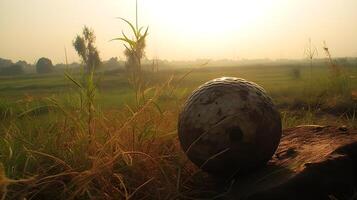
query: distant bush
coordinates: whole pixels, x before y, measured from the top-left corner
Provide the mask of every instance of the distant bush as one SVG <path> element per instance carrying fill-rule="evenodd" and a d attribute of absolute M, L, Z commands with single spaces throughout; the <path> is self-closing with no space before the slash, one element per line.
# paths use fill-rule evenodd
<path fill-rule="evenodd" d="M 300 79 L 301 77 L 301 70 L 298 68 L 295 68 L 291 69 L 290 73 L 289 71 L 290 76 L 294 79 Z"/>
<path fill-rule="evenodd" d="M 22 65 L 18 64 L 13 64 L 7 67 L 4 67 L 0 69 L 0 75 L 6 75 L 11 76 L 16 75 L 20 75 L 24 74 L 24 70 Z"/>
<path fill-rule="evenodd" d="M 43 57 L 39 59 L 36 65 L 36 71 L 37 73 L 42 74 L 50 73 L 54 71 L 54 67 L 51 60 L 47 58 L 46 58 Z"/>
<path fill-rule="evenodd" d="M 0 58 L 0 68 L 8 67 L 13 64 L 11 60 Z"/>
<path fill-rule="evenodd" d="M 108 60 L 106 61 L 103 61 L 102 66 L 103 64 L 103 68 L 109 69 L 120 68 L 124 68 L 122 63 L 119 61 L 117 57 L 113 57 Z"/>

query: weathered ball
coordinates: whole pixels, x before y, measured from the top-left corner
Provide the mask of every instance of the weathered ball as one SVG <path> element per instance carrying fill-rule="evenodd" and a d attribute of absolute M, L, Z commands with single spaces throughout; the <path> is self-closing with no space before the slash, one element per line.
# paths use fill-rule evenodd
<path fill-rule="evenodd" d="M 282 133 L 282 128 L 280 115 L 272 101 L 263 88 L 256 84 L 242 79 L 231 77 L 222 77 L 208 82 L 199 87 L 188 99 L 179 117 L 178 130 L 179 139 L 182 147 L 190 160 L 205 171 L 213 174 L 222 175 L 232 175 L 236 173 L 252 170 L 264 165 L 272 157 L 278 146 Z"/>

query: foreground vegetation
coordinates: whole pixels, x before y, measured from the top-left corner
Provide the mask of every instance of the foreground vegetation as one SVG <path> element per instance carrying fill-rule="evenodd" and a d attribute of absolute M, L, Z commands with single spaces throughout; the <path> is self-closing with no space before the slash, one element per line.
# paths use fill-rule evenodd
<path fill-rule="evenodd" d="M 222 76 L 232 76 L 241 77 L 262 85 L 273 98 L 281 112 L 284 128 L 304 124 L 335 124 L 351 126 L 357 126 L 357 67 L 345 67 L 341 76 L 331 76 L 327 64 L 312 67 L 312 76 L 310 76 L 310 66 L 255 66 L 222 68 L 218 67 L 204 67 L 192 69 L 182 69 L 153 72 L 143 72 L 141 84 L 138 86 L 129 81 L 126 73 L 99 73 L 94 80 L 95 86 L 88 97 L 88 89 L 78 81 L 82 77 L 69 72 L 67 76 L 43 75 L 0 78 L 0 135 L 0 163 L 0 191 L 3 198 L 25 199 L 88 199 L 92 198 L 107 199 L 169 199 L 186 198 L 204 194 L 213 196 L 225 191 L 210 191 L 205 188 L 197 187 L 197 181 L 203 181 L 204 174 L 187 160 L 179 146 L 176 131 L 177 116 L 184 101 L 191 91 L 206 81 Z"/>

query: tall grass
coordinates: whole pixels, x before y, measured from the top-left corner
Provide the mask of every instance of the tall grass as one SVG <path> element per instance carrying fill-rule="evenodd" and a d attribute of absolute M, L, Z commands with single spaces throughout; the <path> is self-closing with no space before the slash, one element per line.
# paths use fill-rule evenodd
<path fill-rule="evenodd" d="M 103 110 L 95 97 L 100 97 L 101 91 L 97 88 L 95 73 L 86 75 L 88 81 L 80 82 L 67 73 L 68 82 L 70 82 L 75 93 L 62 100 L 55 98 L 49 98 L 40 104 L 30 103 L 36 99 L 30 99 L 15 103 L 4 102 L 1 110 L 13 110 L 11 116 L 3 118 L 0 123 L 0 147 L 1 157 L 0 178 L 2 197 L 8 199 L 114 199 L 183 199 L 204 194 L 211 197 L 217 195 L 217 190 L 207 190 L 208 177 L 188 161 L 178 144 L 176 133 L 176 123 L 182 100 L 187 95 L 180 85 L 188 73 L 177 77 L 173 77 L 164 82 L 160 79 L 152 80 L 137 93 L 137 97 L 133 97 L 132 101 L 140 103 L 129 104 L 118 110 Z M 342 111 L 341 119 L 350 122 L 352 127 L 356 120 L 356 107 L 352 100 L 350 104 L 343 103 L 347 97 L 341 97 L 340 102 L 328 83 L 332 80 L 327 77 L 315 82 L 315 87 L 311 88 L 316 96 L 314 112 L 308 112 L 303 92 L 306 87 L 298 87 L 302 90 L 291 94 L 291 89 L 286 93 L 279 91 L 282 95 L 303 103 L 295 109 L 286 109 L 282 114 L 284 128 L 304 124 L 314 124 L 322 122 L 318 115 L 318 110 L 329 104 L 328 109 L 341 105 L 348 109 L 354 108 L 353 112 Z M 47 108 L 45 114 L 34 110 L 42 106 Z M 339 93 L 348 95 L 349 91 Z M 91 102 L 90 110 L 87 102 Z M 332 104 L 335 98 L 336 105 Z M 294 102 L 288 103 L 291 107 Z M 335 91 L 341 91 L 338 87 Z M 93 111 L 92 116 L 88 114 Z M 302 112 L 292 112 L 298 110 Z"/>
<path fill-rule="evenodd" d="M 95 100 L 97 93 L 95 79 L 95 65 L 88 65 L 90 58 L 87 49 L 85 39 L 78 36 L 74 44 L 87 67 L 83 81 L 79 81 L 66 73 L 77 93 L 64 104 L 54 98 L 48 98 L 49 109 L 45 119 L 26 112 L 12 118 L 1 124 L 2 132 L 1 143 L 2 151 L 1 163 L 5 166 L 0 169 L 2 192 L 2 198 L 21 199 L 44 199 L 129 199 L 138 198 L 161 199 L 175 198 L 185 195 L 185 191 L 191 191 L 186 185 L 191 182 L 191 176 L 195 170 L 187 161 L 180 151 L 177 143 L 175 131 L 175 122 L 178 114 L 178 110 L 162 109 L 158 102 L 164 91 L 172 89 L 170 82 L 143 89 L 142 81 L 135 82 L 136 102 L 135 107 L 126 106 L 120 113 L 102 113 Z M 88 45 L 88 49 L 94 45 Z"/>
<path fill-rule="evenodd" d="M 176 133 L 176 123 L 182 100 L 186 94 L 179 85 L 186 76 L 169 78 L 165 83 L 161 80 L 152 80 L 145 90 L 137 91 L 138 103 L 127 105 L 119 110 L 101 110 L 101 104 L 88 91 L 94 91 L 98 98 L 102 92 L 98 90 L 94 72 L 89 88 L 69 75 L 68 79 L 76 93 L 69 96 L 65 101 L 54 98 L 50 98 L 40 104 L 22 101 L 18 103 L 3 103 L 5 110 L 12 109 L 12 115 L 0 121 L 0 150 L 1 154 L 0 161 L 3 166 L 0 172 L 1 191 L 3 198 L 12 199 L 30 198 L 35 199 L 142 199 L 183 199 L 204 194 L 211 196 L 216 195 L 214 190 L 207 190 L 196 185 L 207 185 L 207 177 L 188 161 L 178 145 Z M 322 123 L 317 113 L 304 110 L 300 113 L 296 113 L 286 110 L 283 114 L 284 128 L 304 124 L 311 124 Z M 331 102 L 330 108 L 334 108 L 340 104 L 349 109 L 353 104 L 338 103 L 332 106 L 332 99 L 336 99 L 336 93 L 332 93 L 328 83 L 331 79 L 327 78 L 317 82 L 313 93 L 317 94 L 315 102 L 321 108 Z M 301 98 L 302 106 L 306 105 L 303 93 L 295 91 L 295 93 L 281 93 L 293 99 Z M 355 123 L 356 116 L 355 111 L 341 115 L 341 119 L 348 119 L 351 124 Z M 36 112 L 29 112 L 41 106 L 46 106 L 46 113 Z M 89 123 L 88 100 L 94 112 Z M 131 101 L 136 102 L 135 97 Z M 301 87 L 302 92 L 305 87 Z M 341 101 L 346 98 L 341 97 Z"/>
<path fill-rule="evenodd" d="M 176 123 L 178 112 L 178 107 L 169 105 L 162 107 L 159 102 L 163 95 L 172 98 L 177 98 L 173 92 L 166 92 L 175 89 L 170 78 L 167 82 L 151 86 L 149 91 L 140 91 L 139 102 L 135 107 L 127 106 L 117 113 L 100 112 L 100 108 L 93 97 L 95 86 L 93 74 L 86 74 L 87 80 L 84 85 L 67 74 L 67 78 L 72 82 L 73 87 L 77 93 L 68 99 L 68 103 L 59 101 L 53 97 L 48 99 L 48 113 L 44 117 L 31 115 L 27 112 L 21 117 L 16 117 L 1 122 L 1 161 L 2 165 L 1 174 L 2 197 L 12 199 L 30 198 L 35 199 L 91 199 L 95 198 L 104 199 L 167 199 L 182 198 L 200 193 L 191 186 L 197 175 L 197 169 L 189 163 L 178 146 L 176 135 Z"/>
<path fill-rule="evenodd" d="M 89 59 L 85 56 L 88 51 L 84 51 L 80 54 L 88 70 L 79 79 L 69 73 L 64 74 L 74 92 L 64 100 L 53 97 L 37 100 L 30 97 L 18 102 L 0 101 L 0 191 L 1 199 L 186 199 L 205 196 L 218 198 L 220 192 L 224 193 L 227 188 L 217 191 L 217 185 L 212 184 L 215 189 L 209 187 L 209 177 L 189 162 L 181 150 L 177 139 L 176 124 L 181 104 L 188 93 L 181 84 L 191 71 L 176 77 L 167 78 L 167 73 L 160 78 L 145 76 L 145 72 L 135 73 L 129 81 L 132 86 L 133 97 L 128 104 L 119 109 L 103 110 L 97 100 L 102 95 L 99 89 L 95 70 L 96 64 L 88 66 L 99 61 L 99 54 L 94 53 L 98 59 L 93 62 L 86 63 Z M 310 80 L 314 77 L 313 84 L 305 85 L 303 76 L 299 77 L 285 90 L 279 88 L 272 92 L 273 97 L 280 100 L 279 105 L 285 103 L 289 106 L 281 109 L 284 128 L 303 124 L 313 124 L 322 122 L 317 116 L 321 109 L 341 114 L 340 118 L 346 120 L 352 124 L 356 123 L 356 103 L 351 96 L 353 86 L 347 76 L 330 77 L 312 76 L 312 61 L 314 54 L 310 52 Z M 129 23 L 135 34 L 134 41 L 123 35 L 119 40 L 126 42 L 133 56 L 140 45 L 136 44 L 141 37 L 146 37 L 147 31 L 143 33 Z M 197 84 L 201 81 L 217 74 L 209 74 L 206 78 L 202 78 L 202 73 L 198 73 L 191 81 Z M 85 50 L 83 41 L 80 37 L 77 43 L 78 49 Z M 141 69 L 140 61 L 136 61 L 137 69 Z M 141 58 L 140 55 L 135 55 L 135 59 Z M 196 85 L 185 83 L 191 87 Z"/>

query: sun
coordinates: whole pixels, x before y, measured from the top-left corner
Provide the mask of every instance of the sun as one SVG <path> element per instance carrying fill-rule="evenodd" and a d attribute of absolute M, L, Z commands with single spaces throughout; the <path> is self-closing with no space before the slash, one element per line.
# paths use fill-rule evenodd
<path fill-rule="evenodd" d="M 181 33 L 193 34 L 193 35 L 205 33 L 208 34 L 215 34 L 235 30 L 242 30 L 248 26 L 252 26 L 265 20 L 263 16 L 270 12 L 273 4 L 271 1 L 255 0 L 185 0 L 173 1 L 161 0 L 157 0 L 155 1 L 148 1 L 144 3 L 151 16 L 153 17 L 151 21 L 157 22 L 163 25 L 174 25 L 179 29 Z M 210 31 L 206 32 L 208 28 Z"/>
<path fill-rule="evenodd" d="M 181 55 L 186 58 L 192 58 L 198 55 L 214 55 L 217 57 L 236 57 L 235 46 L 242 46 L 242 41 L 245 42 L 250 38 L 261 34 L 258 30 L 267 23 L 269 23 L 268 19 L 274 11 L 274 5 L 278 0 L 271 1 L 261 0 L 169 0 L 157 0 L 149 1 L 139 0 L 139 21 L 143 24 L 147 24 L 150 26 L 151 34 L 149 38 L 149 43 L 151 43 L 150 50 L 156 55 L 157 49 L 161 49 L 160 54 L 166 56 L 167 51 L 163 51 L 162 49 L 171 49 L 170 54 L 176 56 Z M 164 41 L 172 41 L 168 44 L 163 44 Z M 174 43 L 177 49 L 172 47 Z"/>

